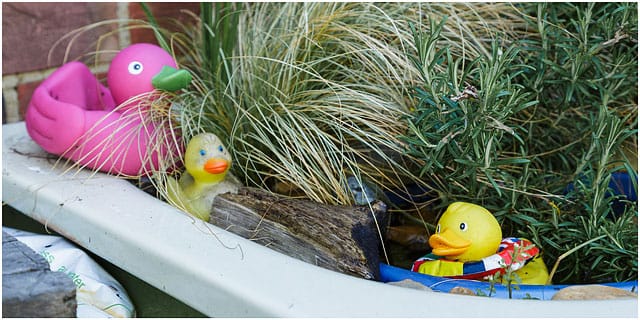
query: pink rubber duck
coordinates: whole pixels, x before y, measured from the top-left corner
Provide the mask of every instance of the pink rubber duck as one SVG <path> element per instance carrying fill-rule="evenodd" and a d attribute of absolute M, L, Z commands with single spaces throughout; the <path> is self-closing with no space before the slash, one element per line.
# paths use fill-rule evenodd
<path fill-rule="evenodd" d="M 51 74 L 34 92 L 25 116 L 27 130 L 32 139 L 48 152 L 73 160 L 88 168 L 119 175 L 136 176 L 147 174 L 153 168 L 157 168 L 159 155 L 169 152 L 169 146 L 152 146 L 157 131 L 156 124 L 148 120 L 148 110 L 133 98 L 147 95 L 147 99 L 153 98 L 154 89 L 169 91 L 176 91 L 186 87 L 191 82 L 191 75 L 185 70 L 177 70 L 176 62 L 168 52 L 153 44 L 140 43 L 129 46 L 118 53 L 111 63 L 107 75 L 108 88 L 101 84 L 86 65 L 79 62 L 71 62 L 64 65 Z"/>

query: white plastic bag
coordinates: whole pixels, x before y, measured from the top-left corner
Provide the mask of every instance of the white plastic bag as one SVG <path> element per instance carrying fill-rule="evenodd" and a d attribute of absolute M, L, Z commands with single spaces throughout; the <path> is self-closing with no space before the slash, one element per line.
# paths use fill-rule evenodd
<path fill-rule="evenodd" d="M 52 271 L 61 271 L 71 278 L 76 286 L 77 312 L 77 318 L 98 317 L 133 317 L 135 313 L 133 305 L 121 284 L 119 283 L 83 251 L 67 240 L 59 236 L 43 235 L 10 228 L 3 226 L 3 230 L 44 257 L 49 264 Z"/>

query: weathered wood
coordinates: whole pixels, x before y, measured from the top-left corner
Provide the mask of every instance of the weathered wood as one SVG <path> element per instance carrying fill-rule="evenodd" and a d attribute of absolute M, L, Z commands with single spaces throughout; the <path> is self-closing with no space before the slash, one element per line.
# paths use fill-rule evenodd
<path fill-rule="evenodd" d="M 387 221 L 386 205 L 378 201 L 369 206 L 337 206 L 325 205 L 308 200 L 291 198 L 277 195 L 253 188 L 241 188 L 237 194 L 223 194 L 216 197 L 213 203 L 210 222 L 229 231 L 290 256 L 324 268 L 369 279 L 379 279 L 380 246 L 381 242 L 378 230 L 385 230 Z"/>
<path fill-rule="evenodd" d="M 76 287 L 71 280 L 65 274 L 58 272 L 52 272 L 44 258 L 25 245 L 3 231 L 2 262 L 2 317 L 67 317 L 76 317 Z"/>

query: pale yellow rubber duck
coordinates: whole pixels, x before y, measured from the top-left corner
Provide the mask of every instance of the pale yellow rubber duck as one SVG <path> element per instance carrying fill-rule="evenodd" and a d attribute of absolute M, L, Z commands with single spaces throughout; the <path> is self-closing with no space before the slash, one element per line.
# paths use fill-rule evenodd
<path fill-rule="evenodd" d="M 215 197 L 220 194 L 229 192 L 236 193 L 240 185 L 237 179 L 228 172 L 231 166 L 232 158 L 220 139 L 212 133 L 202 133 L 193 137 L 187 145 L 184 164 L 186 169 L 182 174 L 179 181 L 171 178 L 167 181 L 168 200 L 175 206 L 186 211 L 196 217 L 205 221 L 209 220 L 212 204 Z"/>

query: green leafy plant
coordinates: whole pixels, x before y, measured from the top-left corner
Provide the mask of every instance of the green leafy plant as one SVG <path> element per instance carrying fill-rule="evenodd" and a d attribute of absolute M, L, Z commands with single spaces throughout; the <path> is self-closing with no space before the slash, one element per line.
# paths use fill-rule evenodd
<path fill-rule="evenodd" d="M 546 250 L 548 261 L 552 262 L 565 253 L 572 252 L 558 267 L 558 282 L 592 282 L 623 281 L 637 278 L 637 202 L 630 202 L 612 192 L 610 185 L 612 173 L 623 171 L 628 173 L 637 193 L 637 120 L 637 5 L 630 3 L 558 3 L 554 4 L 539 4 L 521 7 L 526 17 L 536 16 L 528 22 L 538 30 L 525 42 L 529 52 L 522 58 L 536 66 L 536 70 L 525 77 L 524 85 L 536 94 L 541 103 L 528 127 L 530 134 L 527 138 L 536 167 L 543 172 L 552 172 L 562 178 L 552 179 L 547 190 L 561 195 L 565 184 L 572 183 L 575 188 L 558 204 L 560 211 L 553 211 L 550 215 L 540 210 L 530 212 L 532 223 L 527 226 Z M 612 209 L 621 202 L 627 205 L 616 213 Z M 578 250 L 572 249 L 587 243 Z"/>
<path fill-rule="evenodd" d="M 449 203 L 452 198 L 477 202 L 486 197 L 502 196 L 503 188 L 498 182 L 517 183 L 515 176 L 524 171 L 529 161 L 522 152 L 519 124 L 512 121 L 512 115 L 533 105 L 537 102 L 527 100 L 530 94 L 523 92 L 522 87 L 513 83 L 512 79 L 527 66 L 513 64 L 518 51 L 514 46 L 502 53 L 496 42 L 492 46 L 491 56 L 477 57 L 466 63 L 466 68 L 460 71 L 460 66 L 465 65 L 464 57 L 454 59 L 448 47 L 437 42 L 443 21 L 438 25 L 432 22 L 429 34 L 414 30 L 414 40 L 418 49 L 417 56 L 412 59 L 420 72 L 425 85 L 414 89 L 417 102 L 415 116 L 408 119 L 409 133 L 404 139 L 408 146 L 408 153 L 422 159 L 424 163 L 419 174 L 426 179 L 443 202 Z M 503 144 L 513 145 L 514 147 L 502 149 Z M 475 85 L 480 86 L 481 90 L 476 92 Z"/>
<path fill-rule="evenodd" d="M 637 24 L 636 4 L 611 3 L 603 4 L 550 4 L 521 4 L 513 7 L 526 23 L 516 39 L 507 34 L 494 42 L 486 55 L 455 56 L 444 42 L 440 34 L 442 24 L 432 22 L 427 30 L 414 30 L 415 53 L 409 53 L 423 80 L 413 93 L 416 109 L 407 120 L 409 129 L 403 139 L 408 145 L 407 152 L 421 161 L 421 177 L 433 190 L 435 204 L 443 206 L 456 199 L 484 205 L 501 221 L 505 233 L 530 238 L 542 249 L 548 266 L 561 257 L 565 259 L 557 267 L 556 281 L 581 283 L 631 280 L 637 277 L 637 204 L 613 193 L 610 185 L 612 173 L 623 171 L 630 175 L 637 191 L 636 154 L 622 151 L 637 149 Z M 615 203 L 624 203 L 622 212 L 614 213 Z"/>

